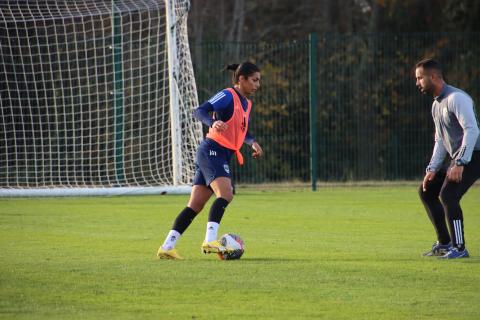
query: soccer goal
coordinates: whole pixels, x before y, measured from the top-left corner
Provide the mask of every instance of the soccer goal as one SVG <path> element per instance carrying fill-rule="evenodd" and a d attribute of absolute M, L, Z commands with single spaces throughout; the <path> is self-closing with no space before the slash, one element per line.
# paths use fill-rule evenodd
<path fill-rule="evenodd" d="M 194 168 L 194 153 L 202 134 L 201 124 L 192 118 L 192 111 L 198 101 L 187 36 L 188 0 L 56 0 L 21 1 L 5 0 L 0 3 L 0 196 L 34 196 L 148 194 L 189 192 Z"/>

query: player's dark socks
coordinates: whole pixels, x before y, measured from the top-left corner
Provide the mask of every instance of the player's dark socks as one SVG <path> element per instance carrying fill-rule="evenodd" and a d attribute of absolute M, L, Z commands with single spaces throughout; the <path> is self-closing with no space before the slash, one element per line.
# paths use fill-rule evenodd
<path fill-rule="evenodd" d="M 181 235 L 185 231 L 192 222 L 196 216 L 197 214 L 194 210 L 188 207 L 185 207 L 179 214 L 174 222 L 172 229 L 178 231 Z"/>
<path fill-rule="evenodd" d="M 210 209 L 208 222 L 215 222 L 219 224 L 223 216 L 225 210 L 229 203 L 226 199 L 222 198 L 217 198 L 213 203 Z"/>

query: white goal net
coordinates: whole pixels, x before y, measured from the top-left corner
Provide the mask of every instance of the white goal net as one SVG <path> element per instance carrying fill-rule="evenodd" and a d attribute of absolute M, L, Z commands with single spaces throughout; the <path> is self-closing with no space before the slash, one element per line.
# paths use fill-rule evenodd
<path fill-rule="evenodd" d="M 3 0 L 0 4 L 0 196 L 25 196 L 92 195 L 134 193 L 188 192 L 194 169 L 194 153 L 202 134 L 200 123 L 192 118 L 192 111 L 198 102 L 187 36 L 187 24 L 188 0 L 81 0 L 75 1 L 57 0 L 19 1 Z"/>

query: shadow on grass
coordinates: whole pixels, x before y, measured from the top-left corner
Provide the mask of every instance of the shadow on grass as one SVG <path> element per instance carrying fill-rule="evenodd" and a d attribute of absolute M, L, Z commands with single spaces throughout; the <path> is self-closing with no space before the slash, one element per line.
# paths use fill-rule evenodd
<path fill-rule="evenodd" d="M 292 258 L 272 257 L 245 257 L 240 259 L 241 261 L 258 262 L 299 262 L 312 261 L 311 259 L 299 258 Z M 229 261 L 237 261 L 235 260 L 226 260 Z"/>
<path fill-rule="evenodd" d="M 321 261 L 324 262 L 373 262 L 377 263 L 381 262 L 388 263 L 394 263 L 403 262 L 407 263 L 411 262 L 415 263 L 419 262 L 432 263 L 453 263 L 476 264 L 480 264 L 480 257 L 474 257 L 458 259 L 440 259 L 436 257 L 420 257 L 406 257 L 388 258 L 384 257 L 380 258 L 366 257 L 347 257 L 349 258 L 341 257 L 336 258 L 332 257 L 322 258 Z"/>
<path fill-rule="evenodd" d="M 420 262 L 431 263 L 451 263 L 474 264 L 480 264 L 480 257 L 477 256 L 464 259 L 459 259 L 447 260 L 435 258 L 416 257 L 378 258 L 360 256 L 358 257 L 328 257 L 318 258 L 318 257 L 310 259 L 298 257 L 300 258 L 271 257 L 265 256 L 263 257 L 242 257 L 241 259 L 231 260 L 222 260 L 226 263 L 238 263 L 242 262 L 249 263 L 263 263 L 267 262 L 276 263 L 308 262 L 317 263 L 336 263 L 340 262 L 349 263 L 396 263 L 400 262 L 409 263 L 416 263 Z M 188 261 L 193 261 L 198 262 L 202 261 L 206 262 L 211 261 L 216 262 L 223 261 L 215 257 L 211 260 L 197 257 L 195 258 L 189 258 L 181 261 L 175 260 L 163 260 L 155 257 L 153 260 L 162 261 L 173 261 L 177 262 Z"/>
<path fill-rule="evenodd" d="M 198 262 L 202 261 L 207 262 L 211 261 L 216 262 L 234 263 L 243 262 L 255 263 L 256 262 L 273 262 L 277 263 L 286 262 L 284 263 L 291 262 L 300 262 L 315 261 L 310 259 L 296 258 L 269 257 L 242 257 L 241 259 L 229 260 L 221 260 L 215 257 L 212 259 L 207 259 L 195 257 L 191 258 L 187 258 L 183 260 L 158 259 L 157 257 L 153 257 L 151 261 L 168 262 L 174 262 L 178 263 L 192 261 Z"/>

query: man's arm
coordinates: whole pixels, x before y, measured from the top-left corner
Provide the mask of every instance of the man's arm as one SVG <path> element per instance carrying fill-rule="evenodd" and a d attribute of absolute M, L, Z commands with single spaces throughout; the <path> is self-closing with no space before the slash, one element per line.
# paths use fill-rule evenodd
<path fill-rule="evenodd" d="M 466 94 L 458 93 L 452 96 L 451 105 L 452 110 L 456 116 L 459 123 L 463 130 L 463 135 L 462 144 L 459 150 L 455 156 L 455 161 L 460 164 L 464 165 L 470 162 L 474 147 L 477 141 L 479 134 L 478 124 L 474 112 L 473 101 Z"/>
<path fill-rule="evenodd" d="M 442 166 L 444 161 L 447 154 L 447 150 L 445 148 L 441 139 L 436 132 L 435 137 L 435 143 L 431 159 L 429 164 L 426 169 L 426 172 L 437 172 Z"/>

